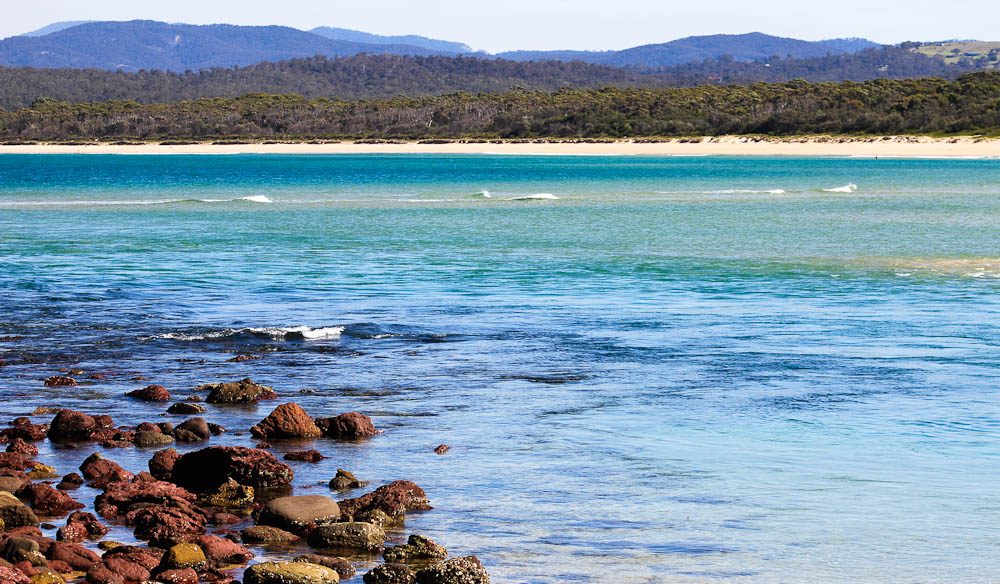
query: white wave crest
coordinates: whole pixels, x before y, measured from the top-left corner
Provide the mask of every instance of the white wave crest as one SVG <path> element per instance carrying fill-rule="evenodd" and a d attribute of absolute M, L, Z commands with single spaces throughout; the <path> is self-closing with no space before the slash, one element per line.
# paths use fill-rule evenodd
<path fill-rule="evenodd" d="M 238 329 L 234 328 L 202 333 L 168 333 L 155 337 L 160 339 L 188 341 L 221 340 L 243 336 L 261 337 L 276 340 L 291 340 L 298 339 L 309 340 L 330 339 L 339 338 L 345 329 L 343 326 L 313 328 L 306 326 L 296 327 L 251 327 Z"/>
<path fill-rule="evenodd" d="M 843 193 L 847 194 L 854 193 L 858 190 L 858 186 L 853 183 L 848 183 L 850 184 L 840 187 L 824 189 L 822 188 L 823 192 L 834 193 Z"/>
<path fill-rule="evenodd" d="M 543 200 L 559 200 L 559 197 L 553 194 L 547 193 L 538 193 L 529 195 L 519 196 L 509 198 L 508 200 L 513 201 L 520 201 Z"/>

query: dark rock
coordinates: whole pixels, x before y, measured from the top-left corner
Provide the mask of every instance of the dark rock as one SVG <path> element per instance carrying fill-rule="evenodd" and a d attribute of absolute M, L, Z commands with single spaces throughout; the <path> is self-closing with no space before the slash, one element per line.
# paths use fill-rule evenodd
<path fill-rule="evenodd" d="M 123 481 L 130 481 L 134 478 L 133 474 L 127 471 L 115 462 L 104 458 L 98 453 L 94 453 L 85 460 L 80 467 L 83 476 L 94 488 L 104 489 L 111 483 Z"/>
<path fill-rule="evenodd" d="M 262 510 L 258 518 L 258 523 L 262 525 L 269 525 L 295 532 L 301 531 L 313 525 L 336 522 L 340 517 L 340 510 L 337 502 L 328 497 L 320 495 L 294 496 L 278 498 L 268 502 Z"/>
<path fill-rule="evenodd" d="M 355 411 L 330 418 L 317 419 L 316 424 L 321 430 L 324 437 L 346 440 L 356 440 L 378 435 L 378 431 L 375 427 L 370 417 Z"/>
<path fill-rule="evenodd" d="M 238 382 L 202 385 L 196 391 L 209 391 L 210 393 L 206 401 L 212 404 L 251 404 L 263 400 L 276 399 L 277 395 L 272 388 L 258 384 L 248 378 Z"/>
<path fill-rule="evenodd" d="M 166 481 L 172 480 L 174 466 L 180 455 L 175 449 L 171 448 L 163 450 L 157 451 L 147 464 L 152 475 L 159 480 Z"/>
<path fill-rule="evenodd" d="M 172 405 L 168 408 L 167 412 L 176 415 L 192 415 L 204 413 L 208 410 L 200 404 L 180 402 Z"/>
<path fill-rule="evenodd" d="M 20 500 L 11 493 L 4 492 L 0 492 L 0 521 L 2 521 L 3 529 L 10 532 L 19 528 L 32 527 L 37 526 L 39 522 L 38 518 L 32 510 Z"/>
<path fill-rule="evenodd" d="M 51 442 L 81 442 L 90 440 L 91 436 L 98 428 L 97 422 L 93 417 L 78 411 L 68 410 L 62 410 L 53 419 L 48 430 L 48 437 Z"/>
<path fill-rule="evenodd" d="M 67 519 L 66 525 L 58 530 L 57 535 L 57 540 L 78 543 L 88 539 L 96 539 L 102 537 L 108 533 L 108 528 L 99 521 L 96 516 L 90 513 L 78 511 L 70 515 Z"/>
<path fill-rule="evenodd" d="M 323 454 L 316 450 L 308 450 L 306 451 L 299 451 L 286 453 L 283 458 L 290 461 L 299 461 L 313 463 L 317 463 L 327 458 Z"/>
<path fill-rule="evenodd" d="M 329 487 L 334 490 L 348 490 L 366 487 L 368 482 L 359 480 L 350 472 L 343 469 L 338 469 L 336 476 L 329 482 Z"/>
<path fill-rule="evenodd" d="M 383 555 L 386 562 L 391 563 L 422 562 L 434 560 L 442 560 L 447 558 L 448 552 L 445 548 L 428 538 L 415 534 L 409 536 L 407 544 L 388 548 Z"/>
<path fill-rule="evenodd" d="M 21 537 L 9 537 L 3 544 L 0 554 L 5 561 L 15 564 L 26 560 L 30 562 L 35 556 L 41 556 L 39 543 L 33 539 Z"/>
<path fill-rule="evenodd" d="M 353 577 L 356 571 L 351 562 L 345 558 L 315 554 L 305 554 L 296 557 L 293 561 L 298 562 L 310 563 L 324 566 L 332 569 L 336 571 L 341 579 L 348 579 Z"/>
<path fill-rule="evenodd" d="M 379 527 L 369 523 L 355 522 L 320 525 L 309 532 L 308 539 L 309 546 L 317 548 L 352 550 L 371 552 L 381 551 L 386 540 L 385 532 Z"/>
<path fill-rule="evenodd" d="M 16 453 L 28 456 L 33 457 L 38 455 L 38 448 L 34 444 L 30 443 L 19 437 L 14 437 L 7 447 L 5 452 L 12 453 Z"/>
<path fill-rule="evenodd" d="M 242 530 L 240 534 L 243 542 L 253 544 L 265 544 L 288 543 L 294 542 L 300 540 L 299 536 L 281 529 L 269 526 L 254 526 Z"/>
<path fill-rule="evenodd" d="M 219 566 L 236 565 L 247 564 L 255 555 L 246 547 L 230 540 L 212 535 L 203 535 L 195 541 L 203 550 L 207 559 Z"/>
<path fill-rule="evenodd" d="M 150 385 L 144 388 L 126 393 L 126 396 L 132 398 L 150 402 L 164 402 L 169 401 L 171 397 L 167 389 L 160 385 Z"/>
<path fill-rule="evenodd" d="M 12 493 L 16 492 L 26 485 L 30 480 L 22 474 L 17 476 L 11 475 L 0 476 L 0 491 Z"/>
<path fill-rule="evenodd" d="M 434 452 L 439 455 L 443 455 L 450 451 L 450 447 L 446 444 L 441 444 L 434 449 Z"/>
<path fill-rule="evenodd" d="M 47 387 L 72 387 L 78 385 L 77 381 L 71 377 L 65 376 L 53 376 L 45 379 L 44 384 Z"/>
<path fill-rule="evenodd" d="M 103 494 L 99 495 L 95 500 L 95 508 L 102 517 L 109 518 L 118 518 L 136 509 L 152 506 L 170 506 L 187 509 L 195 499 L 194 495 L 183 488 L 168 482 L 155 480 L 152 476 L 142 473 L 130 482 L 120 482 L 110 483 Z"/>
<path fill-rule="evenodd" d="M 60 561 L 64 562 L 71 566 L 74 570 L 85 571 L 100 561 L 100 557 L 90 550 L 79 544 L 63 542 L 53 542 L 49 547 L 46 556 L 49 560 Z"/>
<path fill-rule="evenodd" d="M 361 497 L 340 501 L 341 510 L 343 518 L 355 521 L 373 521 L 380 523 L 380 513 L 392 520 L 401 519 L 408 511 L 423 511 L 432 509 L 425 493 L 418 485 L 409 481 L 395 481 Z"/>
<path fill-rule="evenodd" d="M 218 436 L 223 434 L 227 431 L 223 426 L 213 423 L 208 424 L 210 431 L 213 436 Z"/>
<path fill-rule="evenodd" d="M 279 406 L 266 418 L 250 429 L 252 435 L 257 438 L 270 440 L 281 439 L 291 439 L 314 438 L 319 437 L 322 433 L 313 420 L 297 403 L 287 403 Z"/>
<path fill-rule="evenodd" d="M 162 547 L 173 546 L 180 543 L 192 542 L 205 532 L 208 519 L 206 514 L 192 505 L 178 504 L 174 506 L 167 506 L 161 505 L 136 509 L 126 514 L 126 523 L 134 528 L 135 536 L 140 539 L 148 540 L 152 546 Z"/>
<path fill-rule="evenodd" d="M 267 451 L 240 447 L 211 447 L 185 454 L 176 463 L 173 469 L 173 479 L 177 484 L 197 492 L 208 492 L 216 490 L 231 478 L 240 484 L 260 488 L 279 488 L 291 485 L 294 475 L 291 468 L 278 460 Z"/>
<path fill-rule="evenodd" d="M 383 564 L 374 568 L 364 575 L 363 580 L 364 584 L 415 584 L 416 580 L 415 573 L 408 566 Z"/>
<path fill-rule="evenodd" d="M 49 428 L 48 424 L 33 424 L 29 418 L 24 417 L 14 420 L 11 427 L 3 430 L 2 435 L 10 440 L 20 438 L 29 442 L 36 442 L 46 438 Z"/>
<path fill-rule="evenodd" d="M 74 510 L 84 508 L 83 504 L 76 501 L 64 492 L 43 483 L 37 483 L 24 486 L 16 495 L 30 505 L 39 516 L 54 517 L 64 515 Z"/>
<path fill-rule="evenodd" d="M 32 460 L 23 454 L 12 452 L 4 452 L 0 454 L 0 469 L 17 473 L 24 471 L 32 466 Z"/>
<path fill-rule="evenodd" d="M 262 356 L 258 356 L 243 354 L 241 354 L 227 360 L 227 362 L 234 363 L 239 363 L 257 360 L 264 358 Z"/>
<path fill-rule="evenodd" d="M 489 584 L 490 580 L 489 575 L 476 556 L 471 556 L 449 560 L 417 572 L 416 577 L 417 584 Z"/>
<path fill-rule="evenodd" d="M 200 417 L 196 417 L 183 422 L 174 429 L 173 434 L 174 438 L 179 442 L 198 442 L 208 440 L 212 434 L 206 420 Z"/>

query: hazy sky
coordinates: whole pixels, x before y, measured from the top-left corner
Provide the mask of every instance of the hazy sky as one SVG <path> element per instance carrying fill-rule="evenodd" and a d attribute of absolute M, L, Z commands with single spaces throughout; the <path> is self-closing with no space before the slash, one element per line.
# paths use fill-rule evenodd
<path fill-rule="evenodd" d="M 999 40 L 1000 0 L 836 0 L 821 2 L 802 0 L 392 0 L 108 0 L 3 0 L 0 38 L 20 34 L 56 21 L 147 19 L 190 23 L 277 24 L 309 29 L 323 24 L 384 34 L 412 33 L 465 42 L 478 49 L 497 51 L 518 48 L 545 49 L 617 49 L 693 35 L 757 31 L 812 40 L 856 35 L 891 44 L 907 40 L 939 40 L 957 38 Z"/>

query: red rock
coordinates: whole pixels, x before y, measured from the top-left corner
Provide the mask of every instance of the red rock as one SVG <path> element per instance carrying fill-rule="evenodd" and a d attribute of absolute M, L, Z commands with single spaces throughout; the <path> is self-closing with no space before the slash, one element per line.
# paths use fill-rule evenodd
<path fill-rule="evenodd" d="M 51 442 L 77 442 L 88 441 L 93 433 L 99 428 L 97 422 L 93 417 L 78 411 L 62 410 L 54 418 L 48 430 L 48 437 Z"/>
<path fill-rule="evenodd" d="M 139 564 L 131 561 L 123 557 L 112 557 L 103 559 L 103 565 L 114 574 L 121 578 L 123 582 L 132 583 L 137 583 L 149 581 L 151 577 L 150 571 L 146 568 Z"/>
<path fill-rule="evenodd" d="M 30 579 L 22 572 L 12 567 L 4 566 L 0 566 L 0 584 L 30 584 Z"/>
<path fill-rule="evenodd" d="M 240 447 L 211 447 L 186 454 L 176 461 L 173 470 L 173 480 L 179 485 L 196 492 L 209 492 L 214 491 L 231 478 L 240 484 L 257 488 L 279 488 L 291 486 L 294 475 L 292 469 L 279 461 L 267 451 Z"/>
<path fill-rule="evenodd" d="M 339 503 L 342 514 L 342 520 L 361 521 L 371 518 L 373 512 L 379 511 L 391 518 L 400 518 L 410 511 L 422 511 L 432 509 L 425 492 L 415 483 L 408 481 L 396 481 L 378 488 L 373 492 L 357 498 L 344 500 Z"/>
<path fill-rule="evenodd" d="M 67 519 L 66 525 L 57 531 L 57 540 L 78 543 L 88 539 L 92 539 L 101 537 L 107 534 L 108 528 L 101 523 L 93 514 L 85 512 L 74 512 Z"/>
<path fill-rule="evenodd" d="M 173 434 L 174 438 L 179 442 L 198 442 L 207 440 L 211 437 L 212 433 L 208 423 L 204 418 L 198 417 L 187 420 L 180 424 L 174 429 Z"/>
<path fill-rule="evenodd" d="M 136 537 L 140 539 L 149 540 L 151 545 L 158 546 L 168 546 L 184 542 L 192 542 L 205 532 L 208 519 L 205 513 L 191 505 L 174 507 L 158 506 L 141 508 L 130 512 L 126 516 L 126 524 L 134 527 Z"/>
<path fill-rule="evenodd" d="M 199 580 L 199 575 L 193 568 L 184 568 L 182 569 L 176 569 L 166 570 L 159 572 L 155 575 L 155 581 L 167 584 L 198 584 Z"/>
<path fill-rule="evenodd" d="M 125 579 L 108 568 L 104 563 L 94 564 L 87 572 L 86 581 L 90 584 L 125 584 Z"/>
<path fill-rule="evenodd" d="M 63 561 L 59 560 L 49 560 L 48 565 L 49 569 L 56 572 L 60 574 L 67 574 L 74 571 L 72 567 L 67 563 Z"/>
<path fill-rule="evenodd" d="M 100 562 L 100 557 L 93 552 L 79 544 L 63 542 L 53 542 L 50 546 L 46 555 L 47 559 L 65 562 L 75 570 L 86 571 L 94 565 Z"/>
<path fill-rule="evenodd" d="M 0 454 L 0 472 L 9 473 L 14 475 L 31 467 L 32 463 L 31 459 L 23 454 L 14 452 L 4 452 Z"/>
<path fill-rule="evenodd" d="M 144 401 L 153 402 L 164 402 L 169 401 L 171 397 L 167 389 L 161 385 L 150 385 L 144 388 L 126 393 L 126 396 Z"/>
<path fill-rule="evenodd" d="M 83 476 L 94 488 L 105 489 L 110 483 L 125 481 L 130 481 L 134 478 L 133 474 L 127 471 L 115 462 L 104 458 L 98 453 L 94 453 L 85 460 L 80 467 Z"/>
<path fill-rule="evenodd" d="M 6 451 L 10 453 L 16 453 L 28 456 L 33 457 L 38 455 L 38 449 L 35 445 L 30 443 L 19 437 L 14 437 L 7 447 Z"/>
<path fill-rule="evenodd" d="M 199 391 L 210 391 L 206 401 L 213 404 L 249 404 L 264 400 L 276 399 L 277 395 L 271 387 L 260 385 L 248 378 L 238 382 L 203 385 L 195 389 Z"/>
<path fill-rule="evenodd" d="M 38 515 L 52 517 L 64 515 L 74 510 L 83 508 L 84 505 L 76 501 L 64 492 L 43 483 L 34 483 L 23 487 L 15 494 L 30 505 Z"/>
<path fill-rule="evenodd" d="M 375 427 L 370 417 L 357 412 L 352 412 L 329 418 L 316 419 L 316 423 L 322 431 L 324 437 L 347 440 L 356 440 L 377 435 L 379 432 Z"/>
<path fill-rule="evenodd" d="M 283 458 L 286 460 L 295 461 L 300 461 L 313 463 L 317 463 L 327 458 L 323 454 L 316 450 L 309 450 L 305 451 L 292 452 L 285 454 Z"/>
<path fill-rule="evenodd" d="M 53 376 L 46 379 L 44 383 L 46 387 L 70 387 L 75 386 L 78 384 L 76 380 L 70 377 L 64 376 Z"/>
<path fill-rule="evenodd" d="M 27 560 L 23 560 L 14 564 L 14 568 L 21 572 L 23 574 L 29 577 L 35 576 L 39 572 L 36 568 L 31 562 Z"/>
<path fill-rule="evenodd" d="M 45 439 L 49 428 L 48 424 L 33 424 L 29 418 L 17 418 L 12 424 L 12 427 L 2 430 L 4 438 L 12 439 L 20 438 L 29 442 L 36 442 Z"/>
<path fill-rule="evenodd" d="M 173 471 L 176 461 L 180 458 L 180 454 L 173 448 L 168 448 L 155 453 L 148 463 L 149 470 L 152 475 L 159 480 L 168 481 L 172 479 Z"/>
<path fill-rule="evenodd" d="M 107 551 L 103 556 L 104 561 L 114 558 L 125 560 L 129 562 L 137 564 L 147 570 L 153 570 L 160 565 L 162 559 L 165 554 L 165 550 L 154 548 L 150 548 L 135 546 L 120 546 Z"/>
<path fill-rule="evenodd" d="M 106 414 L 99 415 L 95 415 L 94 419 L 98 426 L 98 428 L 105 429 L 114 427 L 114 423 L 112 417 Z"/>
<path fill-rule="evenodd" d="M 231 513 L 223 512 L 216 512 L 211 515 L 211 523 L 215 525 L 231 525 L 239 523 L 244 519 Z"/>
<path fill-rule="evenodd" d="M 277 439 L 298 439 L 319 437 L 322 433 L 313 420 L 298 404 L 290 403 L 278 406 L 266 418 L 250 429 L 252 435 L 257 438 L 270 440 Z"/>
<path fill-rule="evenodd" d="M 162 505 L 184 507 L 190 506 L 191 502 L 195 500 L 195 495 L 188 491 L 171 483 L 155 480 L 150 474 L 142 473 L 130 482 L 117 482 L 111 483 L 106 487 L 105 492 L 95 499 L 95 508 L 100 515 L 107 518 L 113 518 L 122 516 L 139 507 L 155 505 Z"/>
<path fill-rule="evenodd" d="M 195 541 L 202 549 L 208 559 L 219 565 L 233 565 L 244 564 L 250 561 L 254 556 L 252 552 L 244 546 L 227 539 L 211 535 L 202 535 Z"/>

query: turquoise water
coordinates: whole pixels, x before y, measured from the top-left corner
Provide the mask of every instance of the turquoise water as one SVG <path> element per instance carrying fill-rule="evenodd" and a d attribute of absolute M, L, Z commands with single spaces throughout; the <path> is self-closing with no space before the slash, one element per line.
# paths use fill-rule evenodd
<path fill-rule="evenodd" d="M 0 337 L 21 337 L 0 342 L 0 413 L 11 419 L 45 403 L 113 414 L 121 424 L 157 419 L 162 410 L 121 401 L 138 373 L 183 397 L 199 383 L 252 376 L 320 416 L 354 409 L 371 414 L 386 434 L 363 445 L 320 443 L 330 460 L 296 468 L 300 492 L 319 491 L 341 466 L 374 483 L 411 479 L 427 489 L 436 510 L 410 517 L 402 533 L 425 532 L 457 554 L 477 553 L 498 582 L 990 582 L 1000 580 L 1000 160 L 946 160 L 449 156 L 4 156 L 0 162 Z M 209 418 L 231 429 L 218 443 L 253 444 L 238 433 L 270 411 L 264 404 L 257 410 L 211 410 Z M 108 375 L 74 390 L 41 388 L 40 380 L 69 367 Z M 66 473 L 90 450 L 54 451 L 41 447 Z M 149 453 L 130 450 L 107 454 L 133 470 L 142 470 Z M 226 360 L 247 351 L 265 358 L 237 365 Z M 453 447 L 446 457 L 430 451 L 442 441 Z M 257 550 L 263 557 L 295 554 L 287 550 Z M 308 327 L 306 334 L 259 330 Z M 373 563 L 358 557 L 361 574 Z"/>

